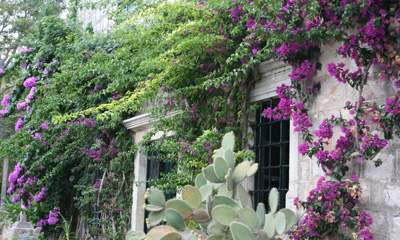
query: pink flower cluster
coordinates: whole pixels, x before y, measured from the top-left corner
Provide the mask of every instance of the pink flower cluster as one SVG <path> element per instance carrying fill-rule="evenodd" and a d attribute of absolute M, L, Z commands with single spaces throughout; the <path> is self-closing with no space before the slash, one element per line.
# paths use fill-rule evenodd
<path fill-rule="evenodd" d="M 46 188 L 41 188 L 41 190 L 39 194 L 35 196 L 34 195 L 34 199 L 37 203 L 38 202 L 43 199 L 44 194 L 46 190 Z"/>
<path fill-rule="evenodd" d="M 38 223 L 35 224 L 39 227 L 43 227 L 43 226 L 48 224 L 51 225 L 55 225 L 59 220 L 60 208 L 58 207 L 54 207 L 52 211 L 51 209 L 48 215 L 47 215 L 45 219 L 41 219 Z"/>
<path fill-rule="evenodd" d="M 5 94 L 3 97 L 2 102 L 1 100 L 1 105 L 5 107 L 9 106 L 10 105 L 9 100 L 11 96 L 11 94 Z"/>
<path fill-rule="evenodd" d="M 33 77 L 29 77 L 31 78 L 26 79 L 23 84 L 26 88 L 32 88 L 36 86 L 36 84 L 37 78 Z"/>
<path fill-rule="evenodd" d="M 104 142 L 102 142 L 102 139 L 97 139 L 96 142 L 101 142 L 101 143 L 97 150 L 95 149 L 90 149 L 84 148 L 82 152 L 87 155 L 91 158 L 93 158 L 99 161 L 100 160 L 103 158 L 104 158 L 108 157 L 112 159 L 117 153 L 118 155 L 118 150 L 115 148 L 114 147 L 116 143 L 115 142 L 111 142 L 108 146 L 108 144 Z"/>
<path fill-rule="evenodd" d="M 395 115 L 399 113 L 400 113 L 400 106 L 399 97 L 397 94 L 395 97 L 387 98 L 386 101 L 386 106 L 385 104 L 384 108 L 389 114 Z"/>
<path fill-rule="evenodd" d="M 325 120 L 323 120 L 323 121 L 320 125 L 318 130 L 315 131 L 315 135 L 321 138 L 322 139 L 331 139 L 333 135 L 333 129 L 332 131 L 333 126 L 332 123 L 328 122 Z"/>
<path fill-rule="evenodd" d="M 298 207 L 304 207 L 305 211 L 305 216 L 297 227 L 289 233 L 290 239 L 300 240 L 311 239 L 319 239 L 327 231 L 332 227 L 335 232 L 340 227 L 344 228 L 348 226 L 354 231 L 366 236 L 373 238 L 373 235 L 365 228 L 369 226 L 373 223 L 372 217 L 364 211 L 365 212 L 360 213 L 353 208 L 358 204 L 362 193 L 362 189 L 358 182 L 358 177 L 354 175 L 351 179 L 344 182 L 333 182 L 325 181 L 324 177 L 320 178 L 315 189 L 311 190 L 307 199 L 307 201 L 299 201 L 297 197 L 293 203 Z"/>
<path fill-rule="evenodd" d="M 316 65 L 309 62 L 309 60 L 305 60 L 305 61 L 301 63 L 300 67 L 294 67 L 291 74 L 289 74 L 291 81 L 299 81 L 297 82 L 309 81 L 311 80 L 316 68 Z"/>
<path fill-rule="evenodd" d="M 36 92 L 36 88 L 34 87 L 32 87 L 29 93 L 25 98 L 26 103 L 29 103 L 33 100 L 35 92 Z"/>
<path fill-rule="evenodd" d="M 15 131 L 19 131 L 23 126 L 24 123 L 23 122 L 21 118 L 20 117 L 17 121 L 17 122 L 15 126 Z"/>
<path fill-rule="evenodd" d="M 295 127 L 294 131 L 297 132 L 304 131 L 308 131 L 309 128 L 313 126 L 313 125 L 309 119 L 308 115 L 300 110 L 293 112 L 292 116 L 293 120 L 293 126 L 295 126 Z"/>
<path fill-rule="evenodd" d="M 292 109 L 295 107 L 296 103 L 290 98 L 291 96 L 292 86 L 288 86 L 284 84 L 282 84 L 282 86 L 277 88 L 276 92 L 280 98 L 280 101 L 278 105 L 273 109 L 270 108 L 264 109 L 264 118 L 280 119 L 288 120 L 290 117 L 292 113 Z"/>

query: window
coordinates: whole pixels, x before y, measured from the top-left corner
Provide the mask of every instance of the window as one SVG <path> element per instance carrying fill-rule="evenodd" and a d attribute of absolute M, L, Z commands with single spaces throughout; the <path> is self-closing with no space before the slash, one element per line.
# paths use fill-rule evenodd
<path fill-rule="evenodd" d="M 146 188 L 148 188 L 152 186 L 156 187 L 155 179 L 156 180 L 157 180 L 164 176 L 166 174 L 170 173 L 174 167 L 175 163 L 168 161 L 164 161 L 161 159 L 165 154 L 161 153 L 157 151 L 153 151 L 148 153 L 147 160 L 147 169 L 146 180 L 147 178 Z M 172 199 L 176 194 L 176 190 L 169 187 L 167 187 L 167 188 L 160 189 L 163 190 L 166 198 L 166 200 Z M 147 227 L 146 223 L 144 223 L 144 232 L 147 232 L 149 230 Z M 148 217 L 149 213 L 148 211 L 145 211 L 145 219 Z"/>
<path fill-rule="evenodd" d="M 160 152 L 149 152 L 147 160 L 147 173 L 146 178 L 148 182 L 146 186 L 146 188 L 153 186 L 155 186 L 154 180 L 158 180 L 166 174 L 170 173 L 171 172 L 174 165 L 173 163 L 169 161 L 165 161 L 161 160 L 161 156 L 162 157 Z M 168 200 L 174 197 L 176 193 L 173 189 L 169 188 L 163 188 L 166 199 L 167 200 Z"/>
<path fill-rule="evenodd" d="M 253 206 L 256 207 L 259 202 L 263 202 L 265 205 L 268 212 L 268 195 L 271 188 L 277 188 L 279 192 L 279 208 L 285 208 L 285 196 L 288 191 L 289 177 L 289 121 L 280 119 L 279 120 L 275 120 L 263 117 L 263 110 L 268 107 L 275 108 L 278 104 L 280 99 L 271 99 L 262 103 L 261 103 L 256 113 L 257 121 L 254 127 L 255 141 L 254 150 L 256 154 L 256 162 L 259 163 L 259 170 L 255 177 L 255 187 L 253 192 Z"/>

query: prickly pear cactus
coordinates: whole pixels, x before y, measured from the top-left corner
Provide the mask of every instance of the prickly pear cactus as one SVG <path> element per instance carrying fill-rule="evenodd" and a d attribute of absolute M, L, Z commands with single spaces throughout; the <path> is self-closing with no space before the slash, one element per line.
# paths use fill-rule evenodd
<path fill-rule="evenodd" d="M 157 239 L 164 240 L 172 240 L 183 239 L 182 235 L 177 232 L 185 231 L 185 221 L 192 220 L 200 224 L 204 233 L 208 235 L 208 240 L 233 240 L 252 239 L 257 240 L 270 239 L 289 230 L 295 224 L 295 213 L 288 209 L 282 209 L 277 212 L 279 196 L 277 189 L 271 189 L 269 196 L 270 213 L 265 214 L 266 210 L 263 203 L 259 203 L 255 211 L 248 206 L 248 193 L 241 184 L 244 179 L 255 174 L 258 169 L 258 164 L 247 159 L 235 166 L 235 154 L 233 150 L 235 143 L 235 136 L 231 133 L 226 133 L 222 141 L 222 147 L 214 152 L 212 164 L 205 168 L 195 179 L 195 186 L 186 186 L 182 192 L 182 199 L 173 199 L 166 201 L 162 191 L 155 188 L 148 188 L 145 195 L 148 203 L 143 206 L 150 213 L 146 221 L 149 228 L 154 227 L 146 236 L 143 232 L 129 231 L 125 240 Z M 186 240 L 200 240 L 202 236 L 193 232 Z M 169 226 L 156 226 L 165 220 Z"/>

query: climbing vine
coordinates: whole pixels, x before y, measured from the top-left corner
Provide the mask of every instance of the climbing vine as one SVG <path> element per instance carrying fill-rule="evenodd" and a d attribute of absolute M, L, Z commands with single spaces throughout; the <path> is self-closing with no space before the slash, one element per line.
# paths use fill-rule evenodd
<path fill-rule="evenodd" d="M 383 105 L 363 99 L 363 90 L 371 77 L 371 69 L 379 69 L 381 81 L 389 81 L 398 88 L 399 57 L 396 53 L 399 35 L 398 6 L 395 1 L 349 0 L 258 1 L 222 1 L 154 3 L 137 11 L 131 11 L 123 3 L 123 15 L 114 16 L 121 23 L 107 34 L 94 35 L 83 31 L 77 24 L 54 17 L 45 18 L 38 24 L 36 33 L 27 40 L 27 47 L 14 56 L 14 64 L 0 72 L 2 78 L 19 71 L 21 76 L 14 89 L 3 96 L 0 118 L 14 119 L 16 133 L 8 140 L 2 143 L 1 155 L 11 157 L 18 164 L 9 178 L 10 184 L 9 192 L 15 202 L 22 201 L 27 208 L 31 220 L 48 232 L 54 231 L 61 212 L 68 220 L 76 208 L 90 224 L 90 207 L 97 207 L 103 214 L 102 229 L 95 233 L 104 238 L 119 239 L 129 226 L 130 216 L 126 209 L 130 210 L 133 162 L 137 144 L 145 146 L 144 151 L 163 151 L 163 161 L 176 162 L 180 169 L 166 176 L 170 187 L 178 189 L 192 181 L 198 171 L 212 161 L 212 151 L 219 148 L 222 133 L 234 131 L 239 139 L 236 147 L 245 148 L 249 138 L 247 114 L 255 109 L 247 104 L 250 89 L 259 78 L 258 65 L 267 59 L 277 59 L 292 66 L 291 86 L 283 85 L 276 89 L 280 101 L 277 107 L 265 109 L 263 117 L 290 119 L 304 141 L 299 147 L 300 154 L 315 158 L 331 181 L 321 180 L 306 201 L 295 201 L 306 210 L 305 216 L 290 234 L 293 239 L 318 239 L 327 234 L 337 233 L 339 228 L 350 228 L 357 239 L 372 239 L 373 235 L 367 228 L 373 221 L 366 212 L 359 213 L 353 209 L 359 202 L 361 188 L 357 176 L 344 180 L 352 161 L 373 161 L 377 167 L 382 163 L 376 156 L 394 136 L 398 124 L 399 94 L 387 98 Z M 357 99 L 348 102 L 344 108 L 349 117 L 333 116 L 323 121 L 315 132 L 309 114 L 310 102 L 324 86 L 313 77 L 321 68 L 326 68 L 332 78 L 353 88 L 357 94 Z M 132 143 L 122 121 L 141 111 L 150 111 L 154 130 L 146 135 L 142 143 Z M 334 41 L 337 55 L 353 62 L 321 64 L 318 58 L 322 48 Z M 166 134 L 153 143 L 151 137 L 159 131 L 175 133 L 172 137 Z M 238 161 L 251 157 L 251 152 L 243 151 L 238 154 Z M 332 143 L 334 131 L 340 130 L 336 144 Z M 160 187 L 167 183 L 160 179 Z"/>

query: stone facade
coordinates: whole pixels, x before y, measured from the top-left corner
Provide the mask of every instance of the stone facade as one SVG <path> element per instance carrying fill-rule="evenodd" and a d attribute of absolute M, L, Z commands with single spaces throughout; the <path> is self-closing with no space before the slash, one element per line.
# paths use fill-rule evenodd
<path fill-rule="evenodd" d="M 375 221 L 371 228 L 376 239 L 382 240 L 389 239 L 400 239 L 400 177 L 399 156 L 400 139 L 396 138 L 389 142 L 389 146 L 383 150 L 377 155 L 376 159 L 381 158 L 384 163 L 377 169 L 371 161 L 359 163 L 355 159 L 350 165 L 349 177 L 355 174 L 359 176 L 363 191 L 361 199 L 360 209 L 366 210 Z M 307 107 L 309 108 L 311 120 L 314 126 L 311 131 L 316 130 L 324 118 L 328 118 L 333 115 L 338 116 L 349 117 L 349 112 L 343 109 L 346 101 L 350 101 L 354 102 L 358 100 L 358 92 L 354 91 L 350 86 L 338 82 L 335 78 L 330 76 L 326 69 L 328 63 L 333 62 L 343 62 L 348 66 L 352 66 L 352 63 L 348 60 L 333 57 L 337 48 L 334 44 L 323 46 L 319 60 L 322 64 L 322 70 L 318 71 L 314 79 L 321 83 L 321 90 L 310 102 Z M 300 199 L 306 199 L 309 191 L 316 187 L 316 183 L 320 177 L 324 175 L 320 167 L 318 167 L 316 159 L 302 156 L 294 152 L 301 140 L 300 136 L 292 133 L 290 141 L 291 146 L 290 157 L 290 162 L 289 191 L 287 195 L 287 206 L 295 207 L 292 204 L 294 197 L 299 196 Z M 380 104 L 384 104 L 386 98 L 394 95 L 396 90 L 389 81 L 383 82 L 377 78 L 378 73 L 376 69 L 371 69 L 370 74 L 371 78 L 364 89 L 363 95 L 367 101 L 374 101 Z M 331 141 L 334 144 L 339 135 L 338 133 Z M 350 71 L 357 70 L 353 67 Z"/>
<path fill-rule="evenodd" d="M 372 161 L 359 163 L 358 161 L 351 162 L 349 176 L 358 174 L 363 188 L 363 195 L 361 199 L 360 209 L 367 210 L 375 220 L 371 228 L 377 240 L 400 239 L 400 149 L 400 138 L 390 141 L 389 146 L 376 157 L 383 159 L 383 165 L 376 169 Z M 356 101 L 358 94 L 348 86 L 339 82 L 328 74 L 326 69 L 327 63 L 343 61 L 334 57 L 334 50 L 338 46 L 332 45 L 327 45 L 322 47 L 320 58 L 322 65 L 322 70 L 317 72 L 314 79 L 321 83 L 321 90 L 316 96 L 312 98 L 307 106 L 310 110 L 310 116 L 314 126 L 311 130 L 317 129 L 322 120 L 333 115 L 346 117 L 350 114 L 343 109 L 347 100 Z M 301 156 L 297 151 L 298 145 L 302 143 L 301 136 L 293 131 L 293 125 L 290 130 L 289 191 L 286 196 L 286 206 L 294 209 L 293 200 L 297 196 L 301 199 L 306 199 L 310 190 L 316 187 L 317 180 L 324 175 L 322 169 L 318 167 L 316 159 Z M 256 84 L 250 95 L 249 103 L 261 102 L 276 97 L 275 89 L 283 83 L 290 84 L 289 76 L 290 67 L 278 61 L 268 61 L 261 64 L 259 69 L 263 78 Z M 394 95 L 395 90 L 389 83 L 378 80 L 376 70 L 371 69 L 372 80 L 370 80 L 364 90 L 364 95 L 367 101 L 375 101 L 379 103 L 384 103 L 386 97 Z M 142 208 L 143 202 L 140 197 L 144 194 L 144 186 L 134 186 L 134 199 L 138 202 L 133 203 L 132 220 L 132 229 L 139 230 L 143 229 L 144 213 Z M 151 128 L 148 122 L 148 114 L 144 114 L 124 121 L 126 127 L 134 131 L 135 143 L 139 142 L 142 138 Z M 144 180 L 146 172 L 146 161 L 147 157 L 140 152 L 135 160 L 135 174 L 136 180 Z M 246 183 L 248 189 L 252 188 L 251 181 Z M 254 114 L 249 115 L 250 120 L 254 120 Z M 346 66 L 352 63 L 344 60 Z M 336 139 L 338 135 L 332 140 L 333 144 Z"/>
<path fill-rule="evenodd" d="M 78 20 L 82 22 L 83 29 L 84 28 L 90 23 L 91 23 L 94 31 L 94 33 L 100 33 L 107 30 L 111 29 L 114 25 L 113 21 L 108 19 L 107 15 L 103 10 L 99 9 L 92 10 L 88 9 L 84 9 L 82 10 L 78 10 L 77 12 Z"/>
<path fill-rule="evenodd" d="M 371 161 L 359 163 L 355 160 L 352 164 L 349 176 L 358 174 L 363 190 L 360 207 L 368 211 L 374 219 L 374 223 L 371 228 L 377 240 L 400 239 L 400 138 L 390 141 L 389 146 L 376 157 L 383 159 L 383 165 L 376 169 Z M 340 83 L 330 76 L 326 69 L 327 63 L 343 61 L 347 66 L 351 66 L 351 61 L 337 58 L 334 50 L 338 47 L 333 43 L 322 46 L 322 51 L 319 60 L 322 64 L 322 70 L 317 72 L 313 79 L 321 83 L 321 90 L 316 96 L 312 98 L 307 106 L 310 110 L 310 117 L 314 126 L 311 130 L 315 130 L 324 118 L 334 115 L 349 116 L 347 111 L 342 110 L 346 101 L 357 101 L 358 94 L 348 86 Z M 286 196 L 286 206 L 293 208 L 293 199 L 297 196 L 301 199 L 306 199 L 309 191 L 315 187 L 318 179 L 324 175 L 316 160 L 301 156 L 297 150 L 298 145 L 302 143 L 301 136 L 293 131 L 293 125 L 290 130 L 289 191 Z M 261 102 L 276 97 L 275 89 L 283 83 L 290 84 L 289 76 L 290 67 L 278 61 L 268 61 L 261 64 L 259 69 L 263 78 L 257 82 L 250 95 L 249 103 Z M 363 94 L 367 101 L 375 101 L 380 104 L 384 103 L 386 97 L 394 95 L 396 91 L 389 81 L 383 82 L 377 79 L 377 69 L 370 69 L 370 75 L 375 79 L 368 82 Z M 138 185 L 133 185 L 132 230 L 143 230 L 144 216 L 144 210 L 142 206 L 144 202 L 143 196 L 145 191 L 144 184 Z M 112 27 L 113 24 L 101 10 L 84 10 L 77 13 L 84 26 L 91 22 L 96 34 Z M 123 121 L 124 125 L 132 131 L 133 138 L 135 143 L 140 142 L 145 134 L 153 128 L 149 123 L 149 117 L 147 113 Z M 144 181 L 146 177 L 147 156 L 139 152 L 135 159 L 135 181 Z M 249 180 L 246 184 L 248 189 L 252 188 L 253 181 Z M 249 114 L 250 121 L 255 119 L 254 114 Z M 332 142 L 336 141 L 335 136 Z M 250 142 L 250 146 L 254 143 Z"/>

